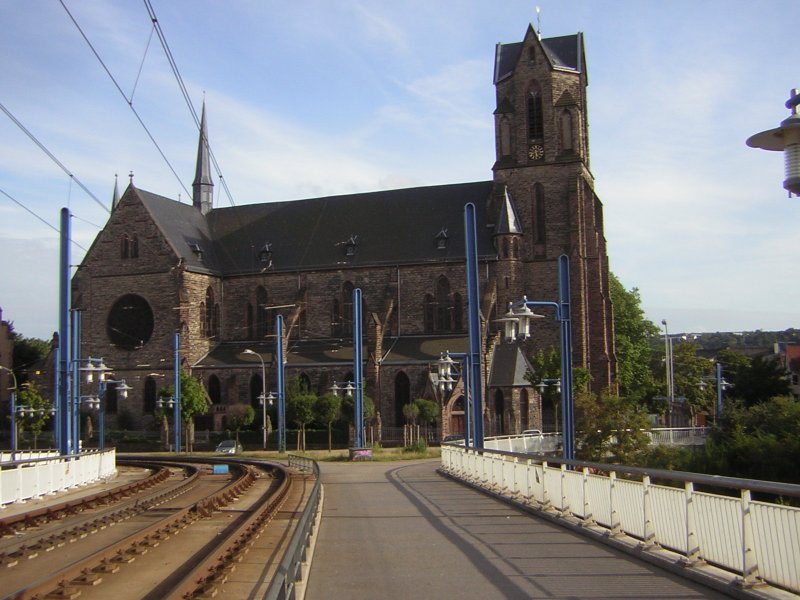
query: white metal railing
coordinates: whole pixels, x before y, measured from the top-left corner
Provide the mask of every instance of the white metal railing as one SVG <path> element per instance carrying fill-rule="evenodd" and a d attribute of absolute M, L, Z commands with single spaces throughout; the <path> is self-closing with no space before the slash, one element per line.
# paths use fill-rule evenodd
<path fill-rule="evenodd" d="M 553 512 L 562 518 L 576 519 L 583 524 L 600 527 L 613 534 L 626 534 L 640 540 L 642 548 L 661 547 L 679 553 L 687 565 L 710 563 L 730 572 L 744 585 L 765 582 L 800 594 L 800 508 L 751 500 L 753 492 L 800 499 L 800 485 L 786 484 L 612 465 L 571 461 L 485 448 L 481 453 L 455 444 L 442 444 L 442 469 L 454 477 L 525 505 Z M 736 492 L 735 497 L 696 491 L 695 485 Z M 683 488 L 652 483 L 652 479 L 683 483 Z M 487 440 L 485 445 L 493 444 L 499 440 Z"/>
<path fill-rule="evenodd" d="M 116 464 L 115 449 L 101 451 L 90 451 L 68 457 L 62 457 L 58 455 L 0 463 L 0 509 L 9 504 L 28 500 L 113 477 L 116 473 Z"/>
<path fill-rule="evenodd" d="M 519 434 L 493 437 L 486 439 L 484 444 L 486 448 L 505 451 L 538 454 L 548 454 L 560 451 L 562 438 L 561 433 L 523 433 Z M 703 427 L 689 427 L 685 428 L 655 428 L 643 431 L 649 437 L 652 445 L 688 446 L 703 445 L 709 432 L 709 428 Z"/>
<path fill-rule="evenodd" d="M 28 449 L 15 452 L 12 460 L 12 453 L 8 451 L 0 451 L 0 463 L 15 461 L 24 461 L 42 458 L 48 458 L 61 455 L 57 449 L 44 449 L 34 450 Z"/>

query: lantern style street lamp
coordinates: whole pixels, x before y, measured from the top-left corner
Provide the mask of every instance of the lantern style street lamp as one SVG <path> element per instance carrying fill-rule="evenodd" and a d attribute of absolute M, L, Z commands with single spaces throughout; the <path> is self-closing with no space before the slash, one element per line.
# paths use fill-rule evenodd
<path fill-rule="evenodd" d="M 570 299 L 569 261 L 567 255 L 561 255 L 558 262 L 559 282 L 559 302 L 543 301 L 529 301 L 526 296 L 520 301 L 509 304 L 509 310 L 500 321 L 504 323 L 506 341 L 523 340 L 530 337 L 530 324 L 533 319 L 543 317 L 532 312 L 530 307 L 546 307 L 554 309 L 555 317 L 560 326 L 560 355 L 561 375 L 560 380 L 563 420 L 563 458 L 569 460 L 574 460 L 574 412 Z"/>
<path fill-rule="evenodd" d="M 800 113 L 798 109 L 800 102 L 800 95 L 797 89 L 791 89 L 790 98 L 784 105 L 791 111 L 791 115 L 780 123 L 779 127 L 754 134 L 746 140 L 746 144 L 750 147 L 774 151 L 783 151 L 785 163 L 785 179 L 782 186 L 792 195 L 800 196 Z"/>

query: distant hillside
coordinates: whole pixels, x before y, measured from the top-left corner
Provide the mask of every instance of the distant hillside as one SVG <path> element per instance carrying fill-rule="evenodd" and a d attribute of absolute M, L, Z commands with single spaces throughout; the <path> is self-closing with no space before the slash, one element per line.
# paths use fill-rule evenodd
<path fill-rule="evenodd" d="M 693 341 L 701 351 L 714 352 L 727 348 L 733 349 L 760 348 L 772 348 L 776 342 L 791 342 L 800 343 L 800 329 L 791 328 L 784 331 L 771 331 L 733 332 L 697 333 L 670 334 L 670 337 L 684 335 L 688 341 Z M 663 335 L 651 339 L 651 346 L 656 347 L 663 346 Z"/>

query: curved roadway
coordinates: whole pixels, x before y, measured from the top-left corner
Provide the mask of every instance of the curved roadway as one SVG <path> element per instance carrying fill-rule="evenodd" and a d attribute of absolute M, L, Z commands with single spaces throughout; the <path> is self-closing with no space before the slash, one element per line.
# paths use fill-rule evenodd
<path fill-rule="evenodd" d="M 725 596 L 521 511 L 437 474 L 438 460 L 395 463 L 321 463 L 324 492 L 323 515 L 307 585 L 306 600 L 409 599 L 445 598 L 472 599 L 502 598 L 517 599 L 589 599 L 594 598 L 679 599 L 721 598 Z"/>

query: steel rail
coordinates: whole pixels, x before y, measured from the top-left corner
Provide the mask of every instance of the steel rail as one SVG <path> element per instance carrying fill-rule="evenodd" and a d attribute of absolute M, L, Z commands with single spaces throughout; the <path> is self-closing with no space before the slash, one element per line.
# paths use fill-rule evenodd
<path fill-rule="evenodd" d="M 267 526 L 283 505 L 295 480 L 284 469 L 279 470 L 281 481 L 277 491 L 267 490 L 263 495 L 258 507 L 228 536 L 217 544 L 215 548 L 178 583 L 173 587 L 172 591 L 164 595 L 164 599 L 175 600 L 194 597 L 213 597 L 217 592 L 217 588 L 224 583 L 242 555 L 247 552 L 263 529 Z"/>
<path fill-rule="evenodd" d="M 87 509 L 117 501 L 122 498 L 150 488 L 169 478 L 170 472 L 168 467 L 161 465 L 153 465 L 157 470 L 142 480 L 122 485 L 113 489 L 100 492 L 75 500 L 67 501 L 54 505 L 41 508 L 0 519 L 0 535 L 13 535 L 23 528 L 38 527 L 45 523 L 55 520 L 61 519 L 64 515 L 77 513 Z"/>
<path fill-rule="evenodd" d="M 131 562 L 139 555 L 158 545 L 164 539 L 217 508 L 230 502 L 255 481 L 256 477 L 253 468 L 249 468 L 245 465 L 237 465 L 238 477 L 223 488 L 207 498 L 167 516 L 155 523 L 110 545 L 103 549 L 56 572 L 29 586 L 13 592 L 6 597 L 15 600 L 32 599 L 48 597 L 73 597 L 77 590 L 77 585 L 93 585 L 102 581 L 103 574 L 117 571 L 121 564 Z"/>
<path fill-rule="evenodd" d="M 13 550 L 0 552 L 0 566 L 15 567 L 22 558 L 33 559 L 42 552 L 47 552 L 68 542 L 98 531 L 116 523 L 123 521 L 183 494 L 196 484 L 198 475 L 198 470 L 190 465 L 183 465 L 184 470 L 190 470 L 191 474 L 178 484 L 132 503 L 129 500 L 128 505 L 70 526 L 44 533 L 37 538 L 28 540 L 23 544 Z M 69 507 L 75 506 L 76 510 L 59 511 L 59 518 L 83 511 L 89 507 L 77 502 L 70 502 Z M 166 469 L 167 478 L 170 470 Z"/>

